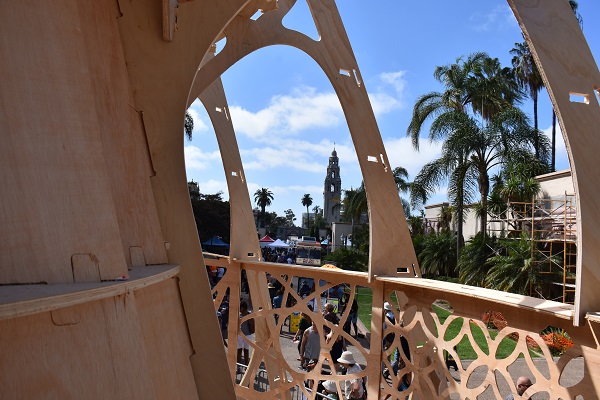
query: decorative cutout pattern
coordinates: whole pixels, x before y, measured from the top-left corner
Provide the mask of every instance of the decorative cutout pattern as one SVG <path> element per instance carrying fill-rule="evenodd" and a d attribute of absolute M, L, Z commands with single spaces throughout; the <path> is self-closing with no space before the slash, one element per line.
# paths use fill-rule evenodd
<path fill-rule="evenodd" d="M 269 399 L 274 395 L 290 392 L 292 399 L 315 398 L 311 388 L 326 380 L 337 382 L 342 389 L 348 377 L 335 370 L 330 352 L 333 345 L 320 336 L 321 352 L 315 367 L 309 371 L 299 368 L 297 344 L 292 342 L 300 313 L 310 316 L 322 332 L 323 327 L 331 328 L 334 336 L 341 336 L 363 370 L 355 376 L 365 377 L 371 398 L 374 389 L 378 399 L 403 398 L 415 393 L 422 399 L 473 398 L 483 394 L 487 398 L 503 398 L 510 392 L 516 394 L 515 382 L 518 376 L 527 375 L 534 384 L 524 394 L 530 396 L 536 393 L 552 393 L 552 398 L 595 398 L 590 371 L 597 367 L 599 350 L 586 348 L 575 342 L 562 356 L 555 357 L 540 333 L 515 328 L 498 312 L 481 309 L 481 319 L 466 318 L 448 302 L 439 300 L 425 308 L 420 300 L 409 298 L 402 289 L 403 283 L 367 282 L 367 274 L 270 263 L 243 264 L 243 272 L 230 273 L 239 265 L 234 263 L 212 291 L 216 310 L 223 309 L 223 304 L 229 304 L 228 323 L 230 336 L 242 335 L 242 340 L 250 346 L 250 362 L 236 365 L 236 339 L 229 340 L 228 356 L 238 398 Z M 373 327 L 365 338 L 357 338 L 344 330 L 354 298 L 358 299 L 359 309 L 370 309 L 374 321 L 384 321 L 379 328 Z M 334 325 L 324 319 L 322 313 L 324 304 L 329 301 L 338 306 L 339 325 Z M 237 306 L 232 299 L 239 296 L 249 303 L 252 310 L 249 316 L 239 319 Z M 255 320 L 256 332 L 253 341 L 240 333 L 240 324 L 249 319 Z M 283 300 L 280 308 L 273 308 L 270 294 L 271 286 L 281 287 Z M 307 296 L 299 286 L 303 280 L 312 286 Z M 344 302 L 339 302 L 335 288 L 342 286 Z M 389 302 L 392 318 L 387 318 L 382 305 Z M 583 359 L 584 350 L 595 354 L 594 358 Z M 237 276 L 246 276 L 248 281 L 236 282 Z M 364 293 L 372 293 L 372 301 Z M 381 301 L 374 300 L 378 292 Z M 527 312 L 523 310 L 523 318 L 527 319 Z"/>

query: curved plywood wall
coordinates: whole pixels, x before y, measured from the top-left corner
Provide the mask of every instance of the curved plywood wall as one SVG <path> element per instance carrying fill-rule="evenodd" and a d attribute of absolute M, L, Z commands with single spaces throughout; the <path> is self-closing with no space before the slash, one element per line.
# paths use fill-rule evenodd
<path fill-rule="evenodd" d="M 137 0 L 78 2 L 59 0 L 52 2 L 6 2 L 0 5 L 1 30 L 0 97 L 0 172 L 0 337 L 0 390 L 5 398 L 235 398 L 234 389 L 216 318 L 188 196 L 184 163 L 182 125 L 184 111 L 193 99 L 200 97 L 213 121 L 221 148 L 232 201 L 232 258 L 256 263 L 259 251 L 244 174 L 219 76 L 242 57 L 265 46 L 285 43 L 309 54 L 322 69 L 339 97 L 346 116 L 368 192 L 371 227 L 370 278 L 420 275 L 386 154 L 359 70 L 334 1 L 308 0 L 321 38 L 319 42 L 283 27 L 280 22 L 295 0 L 213 0 L 209 1 Z M 571 11 L 563 0 L 509 0 L 540 65 L 567 139 L 579 202 L 579 261 L 576 324 L 583 324 L 582 315 L 600 309 L 600 297 L 594 290 L 600 280 L 598 247 L 600 211 L 596 197 L 600 174 L 594 163 L 600 142 L 594 134 L 600 123 L 597 95 L 600 74 Z M 211 55 L 211 45 L 225 35 L 228 43 L 216 57 Z M 570 103 L 568 93 L 583 94 L 589 104 Z M 268 11 L 258 20 L 249 19 L 258 8 Z M 381 307 L 374 307 L 374 321 L 382 321 Z"/>

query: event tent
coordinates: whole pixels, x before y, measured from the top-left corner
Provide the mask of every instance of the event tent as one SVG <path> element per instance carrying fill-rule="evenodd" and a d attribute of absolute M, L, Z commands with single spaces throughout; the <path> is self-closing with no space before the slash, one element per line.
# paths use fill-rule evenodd
<path fill-rule="evenodd" d="M 287 244 L 279 239 L 277 239 L 272 243 L 268 244 L 269 247 L 278 248 L 288 248 L 291 246 Z"/>
<path fill-rule="evenodd" d="M 230 245 L 224 242 L 217 236 L 213 236 L 212 238 L 202 243 L 203 246 L 223 247 L 228 247 L 229 249 Z"/>
<path fill-rule="evenodd" d="M 259 239 L 259 244 L 261 248 L 266 247 L 271 243 L 273 243 L 275 240 L 270 237 L 269 235 L 265 235 L 263 238 Z"/>

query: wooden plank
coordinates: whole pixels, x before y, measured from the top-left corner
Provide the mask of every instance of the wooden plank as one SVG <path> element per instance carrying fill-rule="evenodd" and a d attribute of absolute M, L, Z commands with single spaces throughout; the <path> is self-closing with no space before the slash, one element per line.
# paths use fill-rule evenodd
<path fill-rule="evenodd" d="M 101 280 L 99 266 L 97 257 L 93 254 L 75 254 L 71 256 L 71 260 L 73 276 L 73 282 L 79 283 L 84 282 L 100 282 Z"/>
<path fill-rule="evenodd" d="M 140 289 L 160 282 L 176 276 L 180 271 L 180 267 L 172 265 L 163 265 L 161 266 L 149 266 L 132 270 L 128 280 L 123 280 L 106 282 L 44 285 L 22 285 L 0 286 L 0 320 L 14 318 L 44 312 L 111 297 Z"/>
<path fill-rule="evenodd" d="M 251 203 L 241 158 L 223 86 L 220 78 L 212 83 L 199 97 L 205 107 L 214 127 L 220 151 L 228 187 L 230 206 L 230 219 L 231 223 L 229 256 L 241 260 L 252 260 L 259 261 L 262 257 Z M 214 53 L 210 51 L 203 61 L 205 63 L 214 57 Z"/>

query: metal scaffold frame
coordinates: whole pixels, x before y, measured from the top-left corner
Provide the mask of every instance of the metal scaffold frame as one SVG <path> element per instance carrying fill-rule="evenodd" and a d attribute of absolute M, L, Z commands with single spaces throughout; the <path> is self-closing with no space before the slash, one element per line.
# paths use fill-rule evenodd
<path fill-rule="evenodd" d="M 562 274 L 562 282 L 555 282 L 562 287 L 562 294 L 554 299 L 570 304 L 574 304 L 576 271 L 577 236 L 575 195 L 566 193 L 562 196 L 551 198 L 533 198 L 531 202 L 508 202 L 506 211 L 499 214 L 490 214 L 487 230 L 489 234 L 494 234 L 499 237 L 514 238 L 520 238 L 524 232 L 533 243 L 531 247 L 532 268 L 538 268 L 541 274 Z M 530 296 L 539 297 L 530 287 Z"/>

